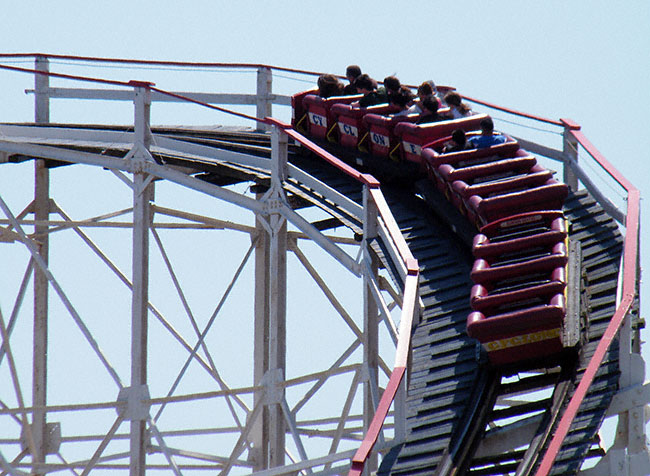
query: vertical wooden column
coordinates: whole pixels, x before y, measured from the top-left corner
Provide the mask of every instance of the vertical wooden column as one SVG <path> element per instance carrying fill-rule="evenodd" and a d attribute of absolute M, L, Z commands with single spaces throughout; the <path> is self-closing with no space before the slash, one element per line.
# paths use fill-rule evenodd
<path fill-rule="evenodd" d="M 147 159 L 147 152 L 151 143 L 150 128 L 150 113 L 151 95 L 149 87 L 135 86 L 135 152 L 132 159 L 134 170 L 133 195 L 132 282 L 132 329 L 131 352 L 131 391 L 135 391 L 147 385 L 147 349 L 148 327 L 149 232 L 151 217 L 150 202 L 153 198 L 153 184 L 149 183 L 149 176 L 142 170 L 142 166 Z M 130 476 L 144 476 L 146 467 L 146 453 L 147 447 L 146 420 L 142 416 L 131 419 L 130 444 Z"/>
<path fill-rule="evenodd" d="M 645 363 L 640 353 L 640 332 L 632 326 L 632 314 L 640 311 L 637 306 L 633 305 L 625 317 L 619 331 L 619 366 L 621 372 L 619 378 L 619 388 L 624 389 L 643 386 L 645 378 Z M 642 400 L 632 400 L 637 405 L 619 415 L 614 448 L 625 448 L 629 457 L 648 452 L 646 433 L 646 421 L 645 405 Z M 637 276 L 641 276 L 640 269 L 640 250 L 636 263 L 624 263 L 622 274 L 630 271 L 625 267 L 636 267 Z M 634 290 L 638 306 L 639 288 L 639 282 L 637 279 Z M 642 249 L 637 241 L 637 250 Z M 639 215 L 635 219 L 640 220 Z"/>
<path fill-rule="evenodd" d="M 287 265 L 286 261 L 287 249 L 287 228 L 286 221 L 280 212 L 284 195 L 282 185 L 286 176 L 288 152 L 287 136 L 277 128 L 272 129 L 272 193 L 269 199 L 271 212 L 269 216 L 269 222 L 271 230 L 270 238 L 269 271 L 269 371 L 271 375 L 286 378 L 286 335 Z M 285 460 L 285 421 L 280 402 L 269 403 L 269 463 L 271 467 L 282 466 Z M 283 398 L 283 390 L 278 398 Z"/>
<path fill-rule="evenodd" d="M 264 217 L 257 216 L 256 222 L 255 269 L 255 294 L 254 311 L 255 315 L 254 332 L 254 359 L 253 366 L 254 384 L 259 385 L 269 368 L 269 306 L 270 302 L 269 295 L 269 270 L 270 240 L 262 221 Z M 253 471 L 259 471 L 268 468 L 268 449 L 269 441 L 268 412 L 265 407 L 259 418 L 254 422 L 251 432 L 254 452 L 250 458 L 253 462 Z M 264 405 L 265 396 L 263 391 L 257 391 L 254 396 L 254 406 Z M 262 198 L 262 194 L 257 195 L 258 200 Z"/>
<path fill-rule="evenodd" d="M 272 72 L 270 68 L 266 67 L 260 67 L 257 71 L 257 88 L 256 117 L 261 119 L 272 116 L 272 101 L 271 97 L 272 91 Z M 268 131 L 270 127 L 269 125 L 262 123 L 257 123 L 257 131 Z"/>
<path fill-rule="evenodd" d="M 33 404 L 36 408 L 32 417 L 32 429 L 35 454 L 32 455 L 32 463 L 45 463 L 47 451 L 47 416 L 44 408 L 47 403 L 47 364 L 48 342 L 48 280 L 44 273 L 39 266 L 34 266 L 34 315 L 33 338 L 33 376 L 32 399 Z M 44 159 L 38 159 L 34 161 L 35 167 L 35 195 L 33 203 L 33 211 L 36 222 L 35 231 L 35 240 L 38 246 L 39 253 L 45 264 L 49 264 L 49 228 L 46 222 L 49 220 L 50 182 L 50 175 Z M 42 74 L 35 74 L 35 122 L 41 124 L 49 123 L 50 119 L 49 102 L 49 76 Z M 35 70 L 49 72 L 49 62 L 46 57 L 37 56 L 35 60 Z"/>
<path fill-rule="evenodd" d="M 363 385 L 363 423 L 364 435 L 368 431 L 374 415 L 375 409 L 372 394 L 372 388 L 378 388 L 378 336 L 379 318 L 378 307 L 371 289 L 373 279 L 378 280 L 378 263 L 375 255 L 370 247 L 370 243 L 377 235 L 377 222 L 378 212 L 377 207 L 371 196 L 368 186 L 365 186 L 363 192 L 364 219 L 363 232 L 363 260 L 369 264 L 369 271 L 372 275 L 368 275 L 368 270 L 364 269 L 363 278 L 364 332 L 363 353 L 364 365 L 368 372 L 368 378 Z M 377 458 L 375 454 L 369 458 L 364 470 L 368 474 L 377 468 Z"/>

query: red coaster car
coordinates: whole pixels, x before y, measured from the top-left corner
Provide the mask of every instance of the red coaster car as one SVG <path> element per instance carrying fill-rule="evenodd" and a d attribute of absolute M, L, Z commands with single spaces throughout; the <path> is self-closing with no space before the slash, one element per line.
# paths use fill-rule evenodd
<path fill-rule="evenodd" d="M 312 89 L 295 94 L 291 98 L 292 115 L 291 124 L 296 131 L 303 133 L 307 132 L 307 127 L 306 123 L 307 119 L 306 110 L 303 105 L 304 96 L 318 94 L 318 89 Z"/>
<path fill-rule="evenodd" d="M 467 132 L 480 129 L 480 121 L 489 116 L 486 114 L 477 114 L 470 116 L 458 119 L 437 122 L 418 125 L 409 123 L 400 124 L 395 127 L 394 134 L 399 140 L 401 155 L 402 160 L 409 161 L 422 164 L 422 148 L 426 145 L 442 138 L 450 136 L 454 130 L 461 129 Z"/>
<path fill-rule="evenodd" d="M 331 107 L 331 113 L 338 126 L 338 130 L 336 136 L 339 144 L 351 148 L 358 148 L 364 152 L 368 152 L 367 139 L 368 141 L 368 130 L 363 118 L 366 114 L 373 114 L 384 115 L 396 113 L 400 110 L 397 106 L 386 104 L 382 104 L 363 108 L 353 107 L 348 104 L 336 104 Z"/>
<path fill-rule="evenodd" d="M 303 106 L 307 119 L 306 128 L 310 137 L 321 139 L 325 139 L 330 128 L 335 125 L 334 118 L 331 112 L 331 107 L 335 104 L 343 103 L 344 104 L 349 104 L 360 99 L 363 95 L 341 96 L 335 96 L 327 98 L 323 98 L 314 94 L 306 94 L 303 99 Z"/>
<path fill-rule="evenodd" d="M 394 131 L 398 124 L 409 124 L 418 120 L 419 114 L 386 117 L 376 114 L 367 114 L 362 118 L 368 130 L 369 139 L 368 143 L 370 153 L 375 156 L 382 157 L 390 157 L 397 160 L 399 157 L 396 153 L 399 143 Z"/>
<path fill-rule="evenodd" d="M 487 315 L 493 315 L 528 308 L 536 305 L 548 303 L 549 299 L 558 294 L 564 293 L 566 285 L 566 267 L 557 267 L 549 273 L 538 275 L 537 279 L 521 283 L 502 286 L 497 286 L 477 284 L 471 289 L 470 304 L 474 311 L 479 311 Z"/>
<path fill-rule="evenodd" d="M 473 196 L 488 197 L 500 194 L 531 188 L 548 183 L 552 178 L 552 172 L 537 164 L 527 169 L 518 170 L 511 168 L 509 163 L 518 159 L 504 159 L 506 160 L 485 164 L 493 167 L 477 166 L 443 171 L 439 169 L 443 178 L 447 181 L 451 200 L 460 210 L 465 212 L 468 200 Z M 497 171 L 500 165 L 504 166 L 505 172 Z"/>
<path fill-rule="evenodd" d="M 524 249 L 536 248 L 543 246 L 554 245 L 561 241 L 565 241 L 567 237 L 567 229 L 566 220 L 560 210 L 532 212 L 515 215 L 491 223 L 481 228 L 481 233 L 474 237 L 472 251 L 475 258 L 486 258 Z"/>
<path fill-rule="evenodd" d="M 512 215 L 513 211 L 524 212 L 542 210 L 561 210 L 565 199 L 568 194 L 568 186 L 551 178 L 546 184 L 525 190 L 501 194 L 485 198 L 474 195 L 466 202 L 468 214 L 478 226 Z"/>
<path fill-rule="evenodd" d="M 568 258 L 566 243 L 562 241 L 557 243 L 549 250 L 537 250 L 533 253 L 505 254 L 476 259 L 470 274 L 472 281 L 477 284 L 496 283 L 508 281 L 524 281 L 529 276 L 541 273 L 547 273 L 558 267 L 566 265 Z"/>

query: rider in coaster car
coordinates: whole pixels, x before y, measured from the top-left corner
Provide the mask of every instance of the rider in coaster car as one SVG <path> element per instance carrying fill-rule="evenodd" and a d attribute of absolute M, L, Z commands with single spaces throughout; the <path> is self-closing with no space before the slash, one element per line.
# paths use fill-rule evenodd
<path fill-rule="evenodd" d="M 442 153 L 449 153 L 461 151 L 467 149 L 467 144 L 466 135 L 463 129 L 455 129 L 452 134 L 451 140 L 445 143 L 442 150 Z"/>
<path fill-rule="evenodd" d="M 412 102 L 413 98 L 413 94 L 409 88 L 405 86 L 401 86 L 398 91 L 394 93 L 389 95 L 389 103 L 394 106 L 397 106 L 400 110 L 399 112 L 392 114 L 395 116 L 403 116 L 409 114 L 409 110 L 408 105 Z"/>
<path fill-rule="evenodd" d="M 484 148 L 503 143 L 506 141 L 506 137 L 501 134 L 494 134 L 494 126 L 492 118 L 488 116 L 480 121 L 481 135 L 473 137 L 469 139 L 469 145 L 473 148 Z"/>
<path fill-rule="evenodd" d="M 462 102 L 461 96 L 453 91 L 446 94 L 444 98 L 445 103 L 449 106 L 453 119 L 457 119 L 469 116 L 473 114 L 470 107 L 466 104 Z"/>
<path fill-rule="evenodd" d="M 377 91 L 377 82 L 366 74 L 362 74 L 355 80 L 355 85 L 356 86 L 358 93 L 365 95 L 360 100 L 352 103 L 352 107 L 367 107 L 375 105 L 388 103 L 388 96 L 384 93 Z"/>
<path fill-rule="evenodd" d="M 431 97 L 435 97 L 435 91 L 432 85 L 431 86 L 432 81 L 426 81 L 421 84 L 418 88 L 417 93 L 417 98 L 414 103 L 409 109 L 409 114 L 420 114 L 423 112 L 422 107 L 422 103 L 425 98 Z"/>
<path fill-rule="evenodd" d="M 344 95 L 355 95 L 359 93 L 356 86 L 355 82 L 358 77 L 362 75 L 361 68 L 357 65 L 349 65 L 346 69 L 346 77 L 349 82 L 344 88 Z"/>
<path fill-rule="evenodd" d="M 447 120 L 451 119 L 448 116 L 438 113 L 439 104 L 437 99 L 433 95 L 424 99 L 421 103 L 422 112 L 416 122 L 416 124 L 422 124 L 441 121 Z"/>
<path fill-rule="evenodd" d="M 317 83 L 319 91 L 319 96 L 324 98 L 328 98 L 334 96 L 339 96 L 343 95 L 343 91 L 344 87 L 337 77 L 331 74 L 325 74 L 318 77 Z"/>

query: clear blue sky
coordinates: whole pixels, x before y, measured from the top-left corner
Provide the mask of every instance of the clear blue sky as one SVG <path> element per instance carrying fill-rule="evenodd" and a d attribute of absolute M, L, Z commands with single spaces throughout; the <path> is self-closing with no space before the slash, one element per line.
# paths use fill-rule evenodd
<path fill-rule="evenodd" d="M 581 124 L 584 132 L 607 159 L 637 186 L 644 198 L 650 190 L 650 171 L 646 165 L 650 143 L 646 125 L 650 102 L 650 33 L 650 3 L 644 0 L 619 2 L 603 1 L 426 1 L 396 2 L 383 1 L 296 1 L 272 2 L 252 1 L 126 2 L 38 1 L 10 2 L 3 8 L 4 23 L 0 35 L 3 52 L 34 52 L 145 59 L 263 63 L 309 70 L 343 73 L 347 64 L 356 63 L 377 79 L 394 73 L 405 83 L 416 84 L 426 79 L 455 87 L 463 94 L 552 119 L 570 118 Z M 32 120 L 31 98 L 21 93 L 30 83 L 18 74 L 1 72 L 0 122 Z M 210 90 L 210 84 L 165 71 L 139 71 L 137 79 L 120 70 L 102 70 L 101 75 L 115 78 L 153 80 L 163 89 Z M 58 101 L 53 107 L 53 120 L 83 121 L 94 113 Z M 99 118 L 121 122 L 130 118 L 106 106 Z M 177 116 L 158 114 L 154 108 L 154 123 L 177 123 Z M 283 93 L 308 88 L 308 84 L 286 83 Z M 239 77 L 234 75 L 227 87 L 237 88 Z M 219 116 L 210 121 L 228 123 L 229 117 Z M 648 207 L 643 208 L 642 222 L 647 223 Z M 643 265 L 647 264 L 648 251 L 642 249 Z"/>

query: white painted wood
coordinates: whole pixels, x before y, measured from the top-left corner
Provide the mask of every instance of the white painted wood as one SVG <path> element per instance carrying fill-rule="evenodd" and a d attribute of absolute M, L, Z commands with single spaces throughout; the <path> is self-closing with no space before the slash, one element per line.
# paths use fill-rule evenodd
<path fill-rule="evenodd" d="M 629 387 L 620 389 L 613 397 L 607 412 L 605 416 L 614 416 L 633 409 L 640 406 L 642 407 L 650 404 L 650 381 L 643 384 L 636 384 Z M 646 421 L 649 421 L 650 414 L 646 416 Z"/>
<path fill-rule="evenodd" d="M 368 371 L 368 377 L 363 384 L 363 428 L 365 433 L 369 428 L 375 413 L 375 403 L 373 397 L 373 388 L 378 386 L 379 332 L 379 311 L 376 300 L 374 286 L 378 279 L 378 261 L 371 247 L 372 242 L 378 235 L 378 210 L 366 185 L 363 191 L 364 220 L 362 250 L 366 273 L 363 273 L 364 334 L 364 364 Z M 368 471 L 376 470 L 377 460 L 376 454 L 365 464 Z"/>
<path fill-rule="evenodd" d="M 269 265 L 269 274 L 267 278 L 269 282 L 269 372 L 279 373 L 283 379 L 286 374 L 286 338 L 287 266 L 286 258 L 287 250 L 287 224 L 285 219 L 280 213 L 281 208 L 276 208 L 272 203 L 269 210 L 270 240 Z M 272 144 L 272 186 L 266 198 L 267 202 L 275 202 L 279 205 L 287 200 L 281 187 L 286 176 L 287 152 L 287 136 L 274 127 L 271 134 Z M 281 406 L 278 402 L 268 406 L 269 418 L 269 467 L 283 466 L 285 461 L 285 422 Z"/>
<path fill-rule="evenodd" d="M 576 163 L 572 163 L 571 166 L 573 173 L 609 215 L 621 224 L 625 225 L 625 213 L 623 212 L 611 202 L 593 182 L 582 168 Z"/>
<path fill-rule="evenodd" d="M 133 91 L 128 89 L 103 89 L 81 88 L 64 88 L 56 87 L 46 89 L 48 97 L 60 99 L 103 100 L 128 101 L 133 101 Z M 258 101 L 257 95 L 250 94 L 210 93 L 175 91 L 170 92 L 177 96 L 181 96 L 196 101 L 209 104 L 230 105 L 257 105 Z M 152 93 L 152 102 L 186 102 L 185 99 L 154 91 Z M 273 104 L 291 106 L 291 96 L 268 93 L 267 98 Z M 29 90 L 24 91 L 29 94 L 35 93 L 35 90 Z"/>
<path fill-rule="evenodd" d="M 578 476 L 648 476 L 650 473 L 650 455 L 647 450 L 634 454 L 628 454 L 623 447 L 622 449 L 610 449 L 605 456 L 593 467 L 579 472 Z"/>
<path fill-rule="evenodd" d="M 276 150 L 280 153 L 275 157 L 274 168 L 269 160 L 229 153 L 215 157 L 213 148 L 210 156 L 205 149 L 199 151 L 175 150 L 180 154 L 197 157 L 203 160 L 215 160 L 228 161 L 249 167 L 257 167 L 263 170 L 268 171 L 273 168 L 276 188 L 275 195 L 269 195 L 267 202 L 263 205 L 250 203 L 256 201 L 240 195 L 235 199 L 234 194 L 229 195 L 228 190 L 213 186 L 188 177 L 184 171 L 162 166 L 150 161 L 150 156 L 146 151 L 151 141 L 151 149 L 171 151 L 174 147 L 187 146 L 183 144 L 167 142 L 167 138 L 161 137 L 150 138 L 147 133 L 145 116 L 136 116 L 137 133 L 98 133 L 94 131 L 76 131 L 60 133 L 53 128 L 49 128 L 39 131 L 34 128 L 21 128 L 17 126 L 13 129 L 14 134 L 4 138 L 0 146 L 27 155 L 36 156 L 41 153 L 43 157 L 54 158 L 59 157 L 60 160 L 106 167 L 112 170 L 118 171 L 122 178 L 126 176 L 122 172 L 134 173 L 135 177 L 133 181 L 128 180 L 124 182 L 133 189 L 134 196 L 134 206 L 133 210 L 135 218 L 133 224 L 99 223 L 107 218 L 82 220 L 77 222 L 65 221 L 56 224 L 60 230 L 64 229 L 60 225 L 74 228 L 74 232 L 79 232 L 79 226 L 132 226 L 134 230 L 134 238 L 137 232 L 144 230 L 142 224 L 148 222 L 144 218 L 144 213 L 143 209 L 148 208 L 149 216 L 155 211 L 149 202 L 145 200 L 140 204 L 135 203 L 138 199 L 136 194 L 141 194 L 153 186 L 152 177 L 165 178 L 178 184 L 209 193 L 213 196 L 228 197 L 242 207 L 257 213 L 261 223 L 267 223 L 268 230 L 275 234 L 277 241 L 274 245 L 273 255 L 275 260 L 274 264 L 265 265 L 265 269 L 272 270 L 274 275 L 283 267 L 281 260 L 286 260 L 286 249 L 281 251 L 282 241 L 299 239 L 312 239 L 314 235 L 319 244 L 324 244 L 346 264 L 356 270 L 357 277 L 361 275 L 361 265 L 359 259 L 369 261 L 371 257 L 360 255 L 353 258 L 338 247 L 336 243 L 352 244 L 351 240 L 342 240 L 338 238 L 330 239 L 317 230 L 287 205 L 282 189 L 287 187 L 285 180 L 300 180 L 307 175 L 297 171 L 298 177 L 288 176 L 286 160 L 286 152 L 281 150 L 286 148 L 286 137 L 284 145 L 280 145 L 283 134 L 278 135 Z M 292 422 L 296 430 L 291 432 L 295 438 L 314 435 L 324 435 L 337 441 L 358 439 L 361 429 L 361 415 L 349 415 L 349 404 L 342 419 L 333 422 L 338 430 L 326 432 L 319 430 L 312 430 L 303 426 L 307 424 L 323 424 L 330 419 L 322 419 L 311 421 Z M 277 385 L 274 391 L 285 388 L 290 385 L 297 385 L 301 382 L 314 381 L 314 392 L 321 387 L 320 382 L 325 382 L 327 378 L 355 369 L 359 372 L 359 365 L 342 367 L 341 366 L 359 345 L 358 341 L 354 340 L 348 350 L 326 371 L 307 376 L 300 377 L 289 382 L 283 382 Z M 79 143 L 86 141 L 104 145 L 114 145 L 118 143 L 125 151 L 130 150 L 125 158 L 120 159 L 105 157 L 100 154 L 81 153 L 73 151 L 64 151 L 53 146 L 58 142 L 75 140 Z M 215 433 L 240 432 L 240 440 L 230 458 L 222 458 L 218 461 L 243 467 L 250 467 L 250 463 L 240 460 L 239 455 L 249 447 L 249 441 L 254 438 L 253 426 L 240 428 L 234 427 L 215 429 Z M 313 180 L 309 183 L 328 200 L 332 197 L 334 203 L 343 203 L 341 207 L 354 211 L 350 216 L 363 217 L 363 208 L 317 181 Z M 158 440 L 159 446 L 153 447 L 139 435 L 137 437 L 138 443 L 146 446 L 149 450 L 161 451 L 170 463 L 170 467 L 177 475 L 172 456 L 178 453 L 173 448 L 169 448 L 163 440 L 165 435 L 156 436 L 156 428 L 152 427 L 152 433 Z M 150 313 L 161 321 L 164 325 L 189 353 L 192 349 L 153 306 L 149 302 L 142 314 Z M 197 221 L 198 225 L 203 223 L 212 227 L 221 227 L 235 229 L 254 235 L 255 231 L 250 227 L 229 226 L 229 224 L 203 217 Z M 143 291 L 137 289 L 135 272 L 139 272 L 134 265 L 133 285 L 113 264 L 112 268 L 126 285 L 132 287 L 135 295 L 140 296 L 138 307 L 145 302 Z M 134 259 L 141 263 L 145 263 L 148 246 L 139 241 L 137 246 L 134 239 Z M 191 401 L 195 399 L 206 398 L 196 395 L 181 395 L 156 399 L 158 403 L 169 402 Z M 278 361 L 282 347 L 281 340 L 282 326 L 276 326 L 276 341 L 273 360 Z M 337 455 L 328 456 L 327 460 L 333 463 L 345 461 L 345 465 L 338 468 L 345 468 L 352 452 L 344 452 Z M 286 220 L 288 216 L 297 223 L 297 227 L 303 226 L 309 232 L 286 232 Z M 94 459 L 99 463 L 113 461 L 127 457 L 126 453 L 101 456 L 97 453 L 98 457 Z M 369 302 L 374 299 L 373 293 L 378 293 L 377 276 L 373 276 L 369 281 L 372 285 L 366 286 L 366 291 L 372 288 L 368 295 Z M 253 392 L 249 389 L 242 389 L 228 390 L 212 393 L 223 398 L 227 395 L 238 395 L 242 392 Z M 134 373 L 144 374 L 143 380 L 146 381 L 146 359 L 136 366 L 134 358 Z M 135 354 L 142 355 L 146 348 L 146 339 L 134 340 L 134 346 L 139 346 Z M 208 364 L 196 357 L 199 362 L 213 375 L 216 371 L 212 363 Z M 281 293 L 274 294 L 267 291 L 265 299 L 270 303 L 272 299 L 279 300 Z M 290 464 L 284 468 L 278 468 L 274 473 L 283 472 L 288 475 L 292 470 L 287 468 L 295 466 Z M 297 464 L 306 469 L 316 464 L 313 460 Z M 48 226 L 56 225 L 52 220 L 33 220 Z M 378 358 L 378 364 L 385 372 L 387 367 L 383 360 Z M 98 254 L 104 262 L 110 261 L 97 247 Z M 141 335 L 146 334 L 146 329 L 135 329 L 138 324 L 134 324 L 135 331 Z M 361 331 L 351 326 L 356 337 L 361 336 Z M 141 280 L 141 287 L 148 275 L 143 272 Z M 275 444 L 279 454 L 279 449 L 286 450 L 283 445 Z M 183 219 L 194 220 L 198 218 L 184 215 Z M 40 146 L 29 142 L 50 142 Z M 65 465 L 48 465 L 48 469 L 56 466 L 60 469 Z M 285 419 L 287 415 L 286 408 L 280 415 Z M 354 397 L 351 392 L 348 396 L 348 404 Z M 92 405 L 83 405 L 78 408 L 92 408 Z M 301 450 L 301 458 L 306 458 L 306 453 Z M 282 306 L 277 302 L 273 305 L 278 309 Z M 260 228 L 258 231 L 265 234 L 269 232 Z M 376 404 L 377 395 L 374 396 L 372 405 Z M 181 218 L 180 214 L 171 213 L 171 215 Z M 141 320 L 139 325 L 143 327 L 145 321 Z M 388 234 L 384 229 L 384 235 L 388 240 Z M 281 286 L 281 280 L 275 286 Z M 276 315 L 276 322 L 281 321 Z M 283 427 L 287 427 L 286 419 Z M 163 144 L 157 143 L 158 138 Z M 370 387 L 372 391 L 377 387 Z M 284 232 L 287 236 L 281 237 Z M 378 448 L 385 447 L 380 444 Z M 193 224 L 187 224 L 191 226 L 197 226 Z M 140 251 L 136 250 L 139 245 Z M 389 428 L 392 422 L 388 423 Z M 350 322 L 354 323 L 350 317 Z M 286 288 L 284 292 L 286 297 Z"/>
<path fill-rule="evenodd" d="M 300 457 L 301 461 L 308 461 L 309 459 L 302 440 L 297 424 L 285 398 L 282 398 L 281 405 L 282 409 L 288 429 L 292 436 Z M 307 474 L 314 474 L 311 468 L 306 469 Z"/>
<path fill-rule="evenodd" d="M 383 243 L 388 251 L 391 259 L 395 265 L 395 268 L 403 280 L 406 277 L 407 273 L 406 267 L 404 262 L 401 257 L 399 250 L 394 242 L 391 238 L 389 233 L 387 229 L 381 221 L 380 222 L 378 228 L 378 234 Z"/>
<path fill-rule="evenodd" d="M 390 309 L 386 303 L 377 282 L 373 277 L 367 281 L 367 285 L 372 294 L 379 311 L 381 318 L 385 322 L 387 331 L 394 344 L 397 345 L 398 341 L 398 337 L 397 328 L 391 314 Z M 372 271 L 366 268 L 365 272 L 368 275 L 372 275 Z"/>
<path fill-rule="evenodd" d="M 350 410 L 360 382 L 360 376 L 361 372 L 357 371 L 354 375 L 343 406 L 342 413 L 335 431 L 330 448 L 329 453 L 335 453 L 337 450 L 340 442 L 342 438 L 346 423 L 350 413 Z M 326 469 L 329 467 L 326 464 Z"/>
<path fill-rule="evenodd" d="M 5 124 L 0 126 L 0 135 L 3 139 L 16 138 L 14 139 L 27 138 L 38 139 L 40 143 L 47 143 L 47 141 L 68 141 L 85 142 L 116 146 L 117 147 L 122 146 L 131 148 L 134 141 L 134 133 L 127 131 L 117 131 L 88 129 L 69 127 L 55 127 Z"/>
<path fill-rule="evenodd" d="M 46 74 L 34 74 L 35 88 L 34 92 L 35 96 L 35 122 L 41 124 L 50 123 L 50 110 L 49 91 L 50 77 Z M 35 61 L 35 70 L 45 73 L 49 72 L 49 61 L 47 57 L 40 56 L 36 56 Z"/>
<path fill-rule="evenodd" d="M 572 137 L 569 141 L 565 131 L 563 146 L 563 151 L 561 151 L 537 144 L 520 138 L 516 138 L 522 148 L 532 153 L 561 162 L 563 165 L 564 181 L 574 190 L 578 190 L 578 182 L 582 183 L 604 209 L 609 214 L 620 223 L 625 223 L 625 214 L 615 206 L 598 188 L 593 182 L 588 175 L 580 166 L 578 160 L 578 144 Z"/>
<path fill-rule="evenodd" d="M 313 241 L 314 241 L 324 250 L 334 257 L 342 265 L 356 276 L 361 276 L 361 271 L 360 266 L 355 259 L 351 257 L 340 248 L 333 243 L 310 223 L 285 204 L 281 210 L 283 216 Z"/>
<path fill-rule="evenodd" d="M 267 278 L 269 267 L 270 242 L 269 237 L 262 223 L 263 218 L 256 214 L 256 232 L 253 238 L 255 245 L 254 336 L 253 382 L 258 386 L 269 368 L 269 282 Z M 251 433 L 251 439 L 253 446 L 248 458 L 253 462 L 253 471 L 259 471 L 267 468 L 268 456 L 268 412 L 264 409 L 252 424 Z M 262 405 L 265 397 L 261 389 L 254 394 L 254 406 Z M 256 198 L 261 199 L 263 194 L 258 194 Z"/>
<path fill-rule="evenodd" d="M 338 374 L 338 372 L 342 369 L 341 364 L 346 361 L 361 344 L 360 340 L 357 339 L 352 343 L 330 367 L 327 371 L 322 373 L 322 374 L 314 384 L 305 394 L 303 398 L 294 406 L 292 410 L 294 414 L 297 414 L 300 409 L 306 404 L 327 381 L 328 378 Z M 345 369 L 345 371 L 355 371 L 360 366 L 356 365 Z"/>
<path fill-rule="evenodd" d="M 168 447 L 165 442 L 161 434 L 153 420 L 150 417 L 147 422 L 150 430 L 155 439 L 157 440 L 164 455 L 168 462 L 171 469 L 175 476 L 183 476 L 175 460 L 172 452 Z M 151 445 L 148 446 L 151 448 Z"/>
<path fill-rule="evenodd" d="M 242 153 L 217 149 L 216 148 L 182 141 L 154 134 L 153 139 L 153 150 L 155 151 L 157 147 L 174 151 L 191 154 L 199 157 L 213 159 L 223 162 L 230 162 L 235 164 L 259 168 L 263 170 L 270 170 L 270 161 L 266 158 L 257 157 Z"/>
<path fill-rule="evenodd" d="M 288 169 L 290 178 L 295 179 L 300 183 L 307 186 L 321 195 L 325 198 L 361 221 L 363 218 L 363 207 L 339 192 L 294 166 L 289 164 Z"/>
<path fill-rule="evenodd" d="M 482 440 L 475 454 L 475 458 L 478 458 L 493 455 L 504 454 L 516 448 L 524 445 L 532 440 L 539 425 L 542 420 L 542 415 L 535 416 L 520 420 L 497 429 L 491 429 Z"/>
<path fill-rule="evenodd" d="M 528 152 L 532 154 L 540 155 L 562 163 L 566 162 L 566 157 L 562 151 L 538 144 L 519 137 L 512 137 L 519 143 L 520 147 L 524 149 Z"/>
<path fill-rule="evenodd" d="M 32 455 L 32 461 L 36 463 L 45 463 L 48 443 L 47 418 L 46 408 L 47 402 L 47 390 L 48 372 L 47 368 L 48 342 L 48 303 L 49 289 L 47 277 L 39 267 L 34 267 L 34 299 L 33 348 L 32 399 L 33 405 L 42 408 L 34 412 L 32 416 L 32 429 L 34 444 Z M 34 164 L 35 176 L 35 195 L 33 205 L 34 220 L 46 222 L 49 218 L 50 176 L 44 160 L 35 160 Z M 49 85 L 49 76 L 36 74 L 35 79 L 35 121 L 40 124 L 48 123 L 50 118 L 49 98 L 47 92 Z M 45 265 L 49 265 L 49 232 L 47 223 L 36 224 L 34 238 L 38 244 L 38 252 Z M 43 57 L 35 57 L 35 70 L 49 72 L 49 61 Z"/>
<path fill-rule="evenodd" d="M 148 326 L 149 252 L 149 228 L 151 221 L 150 203 L 153 199 L 154 184 L 148 181 L 149 177 L 141 168 L 149 158 L 147 153 L 151 138 L 149 126 L 150 112 L 150 91 L 146 88 L 137 87 L 135 94 L 135 153 L 131 160 L 135 171 L 133 179 L 133 227 L 132 250 L 132 298 L 131 349 L 131 388 L 140 388 L 147 385 Z M 146 460 L 148 441 L 146 431 L 146 420 L 141 418 L 131 418 L 130 449 L 130 476 L 144 476 L 146 471 Z"/>
<path fill-rule="evenodd" d="M 114 369 L 103 354 L 96 341 L 68 298 L 62 288 L 49 270 L 45 262 L 42 260 L 34 243 L 29 239 L 4 200 L 0 196 L 0 208 L 10 221 L 15 230 L 20 236 L 21 240 L 28 249 L 35 263 L 45 274 L 50 284 L 57 294 L 88 342 L 91 346 L 98 357 L 119 388 L 122 387 L 121 379 Z"/>

